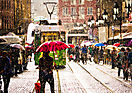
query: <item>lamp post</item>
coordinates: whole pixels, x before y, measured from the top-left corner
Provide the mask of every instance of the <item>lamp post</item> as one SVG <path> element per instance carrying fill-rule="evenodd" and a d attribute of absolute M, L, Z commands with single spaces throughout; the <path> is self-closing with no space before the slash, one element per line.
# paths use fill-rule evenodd
<path fill-rule="evenodd" d="M 106 20 L 108 20 L 108 14 L 106 10 L 107 9 L 104 9 L 104 13 L 101 15 L 103 15 L 104 23 L 106 23 L 108 26 L 108 40 L 109 38 L 109 34 L 110 22 Z"/>
<path fill-rule="evenodd" d="M 93 33 L 95 26 L 99 26 L 99 25 L 104 23 L 104 22 L 101 17 L 100 15 L 100 17 L 96 19 L 96 20 L 95 22 L 93 15 L 91 19 L 89 17 L 88 24 L 90 28 L 91 26 L 92 30 L 92 40 L 93 38 Z"/>
<path fill-rule="evenodd" d="M 119 26 L 120 24 L 120 40 L 121 38 L 121 30 L 122 20 L 122 16 L 120 16 L 122 15 L 118 16 L 119 12 L 119 7 L 117 2 L 115 2 L 114 5 L 114 15 L 113 16 L 114 20 L 119 20 L 120 21 Z"/>
<path fill-rule="evenodd" d="M 131 9 L 131 0 L 127 1 L 125 4 L 125 8 L 127 13 L 127 17 L 125 18 L 129 18 L 129 16 Z"/>

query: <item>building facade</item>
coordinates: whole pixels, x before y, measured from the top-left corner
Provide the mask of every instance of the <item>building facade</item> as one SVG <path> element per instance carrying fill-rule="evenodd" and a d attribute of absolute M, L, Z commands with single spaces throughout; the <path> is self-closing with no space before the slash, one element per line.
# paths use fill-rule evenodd
<path fill-rule="evenodd" d="M 14 28 L 14 0 L 1 0 L 0 3 L 0 35 L 7 34 L 9 32 L 13 32 Z"/>
<path fill-rule="evenodd" d="M 15 28 L 14 29 L 16 34 L 21 35 L 27 32 L 28 26 L 31 21 L 31 0 L 15 0 L 14 4 L 15 2 L 15 7 L 14 5 L 15 9 L 14 12 L 15 10 L 15 21 L 14 19 L 15 23 L 14 21 L 15 25 Z"/>
<path fill-rule="evenodd" d="M 83 42 L 83 40 L 87 40 L 91 37 L 89 37 L 89 33 L 87 24 L 89 17 L 91 20 L 92 16 L 93 16 L 96 21 L 97 13 L 97 5 L 96 7 L 97 0 L 59 0 L 58 6 L 59 8 L 58 14 L 59 18 L 62 22 L 62 24 L 64 27 L 68 32 L 68 43 L 80 44 L 82 39 Z M 84 23 L 87 26 L 83 27 Z"/>
<path fill-rule="evenodd" d="M 1 0 L 0 3 L 0 35 L 4 35 L 8 33 L 9 32 L 14 32 L 16 34 L 21 35 L 19 34 L 24 34 L 26 32 L 29 22 L 30 24 L 31 16 L 31 0 Z"/>
<path fill-rule="evenodd" d="M 118 34 L 122 33 L 120 34 L 127 33 L 129 31 L 129 27 L 126 27 L 122 26 L 124 23 L 131 23 L 127 20 L 129 19 L 127 11 L 128 11 L 128 4 L 132 5 L 132 0 L 98 0 L 98 4 L 100 7 L 99 6 L 100 10 L 99 8 L 100 12 L 99 15 L 102 16 L 103 16 L 104 10 L 105 8 L 106 10 L 106 11 L 108 14 L 108 18 L 107 20 L 108 23 L 107 24 L 106 22 L 103 26 L 105 27 L 106 40 L 108 40 L 108 38 L 113 38 L 113 37 L 118 35 L 121 36 Z M 119 8 L 119 12 L 117 16 L 121 18 L 121 22 L 120 23 L 120 19 L 118 19 L 114 20 L 113 13 L 114 15 L 114 5 L 116 1 L 117 3 Z M 132 7 L 130 5 L 130 11 L 131 10 Z M 114 30 L 112 30 L 112 25 L 114 28 Z M 108 24 L 109 23 L 109 27 L 108 29 Z M 119 37 L 118 37 L 119 39 L 121 38 Z M 112 41 L 111 45 L 113 43 Z M 100 30 L 99 32 L 101 33 Z M 129 10 L 129 14 L 130 12 Z M 120 27 L 121 24 L 121 28 Z"/>

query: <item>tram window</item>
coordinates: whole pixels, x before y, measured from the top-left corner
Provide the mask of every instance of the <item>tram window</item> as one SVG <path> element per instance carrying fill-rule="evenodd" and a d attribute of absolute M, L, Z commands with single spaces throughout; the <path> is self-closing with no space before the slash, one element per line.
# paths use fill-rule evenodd
<path fill-rule="evenodd" d="M 48 21 L 46 20 L 40 20 L 40 24 L 38 25 L 49 25 Z"/>

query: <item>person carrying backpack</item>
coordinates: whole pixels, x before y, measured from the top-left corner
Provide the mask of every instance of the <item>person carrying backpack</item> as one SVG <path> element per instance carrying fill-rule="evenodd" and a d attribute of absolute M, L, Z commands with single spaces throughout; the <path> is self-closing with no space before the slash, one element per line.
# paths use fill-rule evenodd
<path fill-rule="evenodd" d="M 125 49 L 123 48 L 121 48 L 121 49 L 117 56 L 118 62 L 118 67 L 117 65 L 118 69 L 118 76 L 120 76 L 120 72 L 122 68 L 123 70 L 122 66 L 124 63 L 124 55 L 125 57 L 124 53 Z"/>

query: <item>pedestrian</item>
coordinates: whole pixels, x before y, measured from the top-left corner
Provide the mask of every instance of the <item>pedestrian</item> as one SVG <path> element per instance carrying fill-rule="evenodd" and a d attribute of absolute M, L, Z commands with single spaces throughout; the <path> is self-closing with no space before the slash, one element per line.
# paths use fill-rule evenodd
<path fill-rule="evenodd" d="M 8 93 L 8 89 L 10 81 L 10 78 L 12 73 L 11 69 L 10 60 L 8 56 L 7 57 L 7 53 L 8 52 L 4 51 L 3 50 L 2 55 L 0 58 L 0 69 L 1 67 L 0 71 L 0 75 L 2 75 L 4 84 L 4 93 Z"/>
<path fill-rule="evenodd" d="M 75 48 L 75 62 L 79 62 L 81 60 L 79 59 L 80 53 L 79 52 L 80 48 L 77 43 L 77 46 Z"/>
<path fill-rule="evenodd" d="M 116 58 L 117 54 L 116 56 L 116 51 L 114 47 L 113 48 L 113 49 L 111 53 L 111 57 L 112 69 L 115 69 L 116 63 Z"/>
<path fill-rule="evenodd" d="M 122 47 L 116 58 L 118 61 L 118 67 L 117 65 L 118 69 L 118 76 L 120 76 L 120 72 L 122 68 L 123 70 L 122 65 L 124 62 L 124 55 L 125 57 L 124 53 L 125 49 L 123 48 Z"/>
<path fill-rule="evenodd" d="M 99 63 L 100 63 L 101 60 L 102 62 L 104 57 L 103 56 L 104 51 L 101 45 L 101 48 L 99 52 L 98 64 Z"/>
<path fill-rule="evenodd" d="M 92 55 L 92 49 L 91 44 L 88 48 L 89 52 L 89 59 L 91 63 L 92 61 L 91 59 Z"/>
<path fill-rule="evenodd" d="M 54 82 L 53 73 L 52 69 L 54 68 L 53 63 L 53 58 L 49 56 L 49 53 L 51 52 L 43 52 L 43 58 L 42 56 L 39 60 L 39 81 L 40 79 L 41 88 L 40 93 L 45 93 L 45 86 L 46 82 L 48 82 L 50 86 L 51 92 L 51 93 L 55 93 L 54 90 Z"/>
<path fill-rule="evenodd" d="M 82 53 L 82 62 L 83 64 L 87 64 L 87 48 L 85 44 L 84 47 L 81 49 L 82 51 L 81 55 Z"/>
<path fill-rule="evenodd" d="M 71 61 L 73 57 L 72 53 L 72 49 L 71 46 L 68 50 L 68 55 L 69 61 Z"/>
<path fill-rule="evenodd" d="M 123 78 L 124 80 L 128 80 L 128 52 L 124 52 L 124 63 L 122 64 L 123 72 Z"/>
<path fill-rule="evenodd" d="M 29 70 L 27 69 L 28 61 L 28 57 L 25 53 L 25 50 L 22 51 L 23 63 L 23 69 L 25 70 Z"/>
<path fill-rule="evenodd" d="M 127 47 L 126 51 L 128 52 L 128 68 L 130 72 L 129 71 L 131 78 L 131 83 L 132 81 L 132 52 L 129 47 L 128 49 Z"/>

